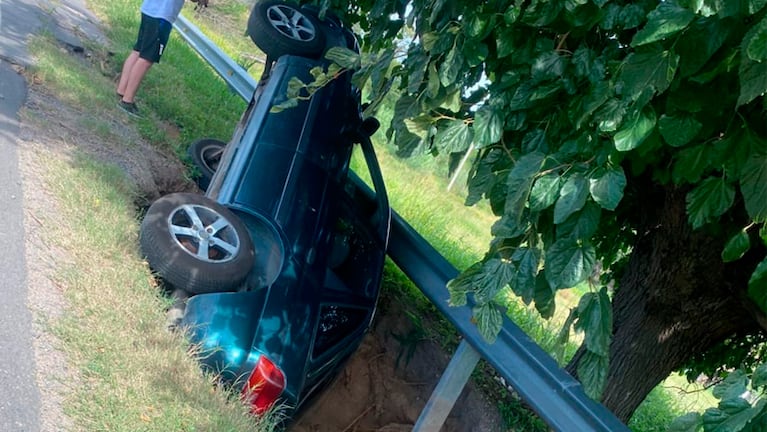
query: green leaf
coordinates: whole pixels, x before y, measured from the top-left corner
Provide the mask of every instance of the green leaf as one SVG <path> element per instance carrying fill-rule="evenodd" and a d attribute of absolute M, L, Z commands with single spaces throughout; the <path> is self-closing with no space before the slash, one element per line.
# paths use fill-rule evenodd
<path fill-rule="evenodd" d="M 595 401 L 599 401 L 606 385 L 609 362 L 608 357 L 598 355 L 587 350 L 580 360 L 577 367 L 577 373 L 586 394 Z"/>
<path fill-rule="evenodd" d="M 608 84 L 602 80 L 606 72 L 606 68 L 604 62 L 600 59 L 597 58 L 595 52 L 584 45 L 581 45 L 573 54 L 572 61 L 576 68 L 576 76 L 588 78 L 591 83 L 598 84 Z"/>
<path fill-rule="evenodd" d="M 536 284 L 534 300 L 536 309 L 543 319 L 548 319 L 553 316 L 556 309 L 555 290 L 551 287 L 543 273 L 539 273 L 536 279 Z"/>
<path fill-rule="evenodd" d="M 615 148 L 619 151 L 629 151 L 638 147 L 652 132 L 656 124 L 656 116 L 653 108 L 647 107 L 640 112 L 627 119 L 620 131 L 615 134 L 614 139 Z"/>
<path fill-rule="evenodd" d="M 525 9 L 521 18 L 523 22 L 535 27 L 543 27 L 548 25 L 556 19 L 562 8 L 562 2 L 551 2 L 540 0 L 535 0 Z"/>
<path fill-rule="evenodd" d="M 493 149 L 489 151 L 480 152 L 480 157 L 475 160 L 469 175 L 468 186 L 469 191 L 464 205 L 471 206 L 477 203 L 484 196 L 488 195 L 495 182 L 494 166 L 502 156 L 502 151 L 499 149 Z"/>
<path fill-rule="evenodd" d="M 569 288 L 575 286 L 590 276 L 593 270 L 596 259 L 596 253 L 594 248 L 590 243 L 584 242 L 578 242 L 567 239 L 556 240 L 556 242 L 546 250 L 544 272 L 549 283 L 554 289 Z"/>
<path fill-rule="evenodd" d="M 532 301 L 535 294 L 536 284 L 536 278 L 539 270 L 541 254 L 540 249 L 525 247 L 520 247 L 513 254 L 512 259 L 517 265 L 517 271 L 515 280 L 512 289 L 527 305 Z"/>
<path fill-rule="evenodd" d="M 513 24 L 518 19 L 520 14 L 521 14 L 521 10 L 519 6 L 514 4 L 510 4 L 504 14 L 504 20 L 506 24 Z"/>
<path fill-rule="evenodd" d="M 474 126 L 475 131 L 474 135 L 477 148 L 482 148 L 491 144 L 498 142 L 501 138 L 503 131 L 503 119 L 504 113 L 490 105 L 485 105 L 476 112 Z"/>
<path fill-rule="evenodd" d="M 491 236 L 501 239 L 511 239 L 519 237 L 525 234 L 530 223 L 521 219 L 512 219 L 507 215 L 503 215 L 499 220 L 495 222 L 491 228 Z"/>
<path fill-rule="evenodd" d="M 672 179 L 675 184 L 681 184 L 684 182 L 693 183 L 697 183 L 705 171 L 709 166 L 709 162 L 710 146 L 704 144 L 700 144 L 683 150 L 678 154 L 673 166 Z"/>
<path fill-rule="evenodd" d="M 632 29 L 637 27 L 644 22 L 645 17 L 645 13 L 644 9 L 641 5 L 637 4 L 629 4 L 624 6 L 619 15 L 619 19 L 620 25 L 626 30 Z"/>
<path fill-rule="evenodd" d="M 471 15 L 468 19 L 464 21 L 464 30 L 466 35 L 472 38 L 477 38 L 483 34 L 487 26 L 489 21 L 488 17 L 480 15 L 476 13 Z"/>
<path fill-rule="evenodd" d="M 757 62 L 743 56 L 740 65 L 739 75 L 740 85 L 740 91 L 737 103 L 737 107 L 748 103 L 767 92 L 767 61 Z"/>
<path fill-rule="evenodd" d="M 607 82 L 602 81 L 591 87 L 589 93 L 584 96 L 581 100 L 577 110 L 571 111 L 571 115 L 578 115 L 574 119 L 576 127 L 578 130 L 587 122 L 593 113 L 609 99 L 612 93 L 612 89 Z M 623 116 L 622 112 L 618 121 L 619 124 Z"/>
<path fill-rule="evenodd" d="M 701 182 L 697 187 L 688 193 L 686 198 L 688 218 L 690 223 L 695 230 L 725 213 L 734 203 L 735 193 L 735 189 L 721 178 L 713 177 L 709 177 Z"/>
<path fill-rule="evenodd" d="M 493 303 L 489 303 L 473 310 L 473 314 L 479 331 L 482 337 L 489 343 L 494 343 L 503 325 L 503 315 Z"/>
<path fill-rule="evenodd" d="M 672 116 L 662 115 L 658 122 L 659 131 L 667 144 L 673 147 L 680 147 L 689 143 L 699 133 L 703 125 L 692 116 L 688 115 Z"/>
<path fill-rule="evenodd" d="M 582 296 L 578 306 L 578 319 L 575 325 L 575 329 L 579 331 L 583 331 L 585 335 L 584 342 L 589 351 L 602 356 L 608 356 L 613 327 L 612 312 L 611 303 L 606 288 L 602 288 L 598 293 L 589 292 Z"/>
<path fill-rule="evenodd" d="M 529 206 L 531 211 L 540 211 L 553 205 L 559 195 L 560 187 L 560 176 L 555 173 L 551 173 L 537 179 L 532 187 L 529 199 Z"/>
<path fill-rule="evenodd" d="M 495 32 L 496 37 L 497 57 L 500 59 L 508 56 L 514 51 L 515 47 L 513 43 L 514 39 L 513 33 L 505 27 L 500 27 L 501 30 Z"/>
<path fill-rule="evenodd" d="M 438 72 L 436 68 L 436 64 L 433 62 L 427 67 L 427 95 L 431 98 L 435 98 L 438 96 L 441 85 Z"/>
<path fill-rule="evenodd" d="M 763 312 L 767 312 L 767 258 L 757 265 L 748 282 L 748 296 L 753 299 Z"/>
<path fill-rule="evenodd" d="M 603 208 L 607 210 L 614 210 L 617 206 L 623 197 L 625 187 L 627 182 L 625 174 L 621 166 L 598 173 L 589 180 L 589 188 L 592 198 Z"/>
<path fill-rule="evenodd" d="M 334 46 L 325 53 L 325 58 L 337 64 L 346 69 L 358 69 L 361 64 L 361 58 L 359 54 L 345 47 Z"/>
<path fill-rule="evenodd" d="M 555 51 L 551 51 L 540 54 L 534 61 L 531 68 L 531 75 L 534 80 L 539 82 L 542 81 L 561 77 L 564 71 L 565 65 L 564 59 Z"/>
<path fill-rule="evenodd" d="M 490 53 L 488 46 L 484 43 L 471 40 L 465 42 L 462 49 L 463 51 L 463 55 L 469 67 L 474 67 L 479 66 L 482 62 L 486 60 Z"/>
<path fill-rule="evenodd" d="M 294 99 L 299 97 L 301 92 L 307 85 L 300 79 L 294 76 L 289 79 L 286 91 L 286 97 L 290 99 Z"/>
<path fill-rule="evenodd" d="M 728 374 L 728 376 L 720 383 L 715 386 L 712 391 L 713 396 L 722 401 L 730 399 L 739 398 L 747 389 L 748 379 L 744 371 L 738 369 Z"/>
<path fill-rule="evenodd" d="M 656 9 L 649 13 L 647 24 L 640 31 L 636 33 L 631 43 L 632 48 L 664 39 L 686 28 L 696 15 L 693 12 L 680 6 L 673 2 L 661 2 Z"/>
<path fill-rule="evenodd" d="M 618 25 L 620 13 L 622 9 L 618 4 L 611 3 L 603 8 L 603 14 L 601 19 L 599 23 L 599 28 L 606 30 L 612 30 Z"/>
<path fill-rule="evenodd" d="M 464 61 L 463 56 L 461 51 L 462 47 L 460 47 L 456 44 L 451 49 L 440 66 L 439 71 L 439 76 L 442 86 L 448 87 L 455 82 L 459 74 L 462 70 Z"/>
<path fill-rule="evenodd" d="M 715 17 L 696 20 L 691 24 L 689 29 L 682 34 L 676 44 L 676 51 L 684 54 L 680 59 L 680 72 L 681 76 L 686 77 L 690 76 L 698 72 L 712 57 L 719 49 L 727 39 L 733 30 L 733 24 L 728 20 L 721 20 Z"/>
<path fill-rule="evenodd" d="M 499 291 L 508 285 L 512 280 L 516 269 L 511 261 L 494 258 L 485 262 L 482 266 L 482 270 L 476 275 L 474 291 L 475 291 L 475 299 L 478 304 L 482 304 L 491 302 Z"/>
<path fill-rule="evenodd" d="M 556 202 L 554 210 L 554 223 L 557 224 L 564 222 L 569 216 L 583 208 L 589 193 L 588 181 L 583 175 L 576 173 L 565 180 L 564 184 L 559 192 L 559 197 Z"/>
<path fill-rule="evenodd" d="M 577 308 L 571 308 L 566 319 L 555 340 L 554 355 L 555 359 L 561 364 L 565 362 L 565 355 L 564 357 L 565 348 L 568 342 L 571 328 L 574 322 L 578 317 Z"/>
<path fill-rule="evenodd" d="M 474 291 L 476 281 L 482 271 L 482 263 L 476 263 L 470 267 L 453 279 L 447 282 L 447 288 L 450 295 L 449 304 L 451 306 L 462 306 L 467 304 L 467 293 Z"/>
<path fill-rule="evenodd" d="M 734 399 L 726 403 L 725 409 L 719 408 L 709 408 L 704 414 L 702 418 L 705 432 L 736 432 L 740 431 L 753 419 L 762 412 L 766 401 L 762 400 L 758 402 L 756 407 L 752 407 L 748 402 L 740 398 Z"/>
<path fill-rule="evenodd" d="M 435 144 L 439 151 L 446 153 L 461 152 L 467 150 L 473 138 L 473 131 L 465 121 L 461 120 L 451 120 L 446 126 L 439 129 L 435 137 Z"/>
<path fill-rule="evenodd" d="M 525 155 L 518 159 L 516 163 L 509 173 L 507 180 L 507 196 L 504 209 L 504 214 L 511 218 L 514 222 L 518 223 L 521 217 L 528 199 L 534 178 L 539 171 L 545 159 L 545 154 L 538 152 L 534 152 Z"/>
<path fill-rule="evenodd" d="M 426 139 L 430 134 L 432 126 L 433 120 L 430 116 L 419 116 L 417 117 L 404 119 L 404 123 L 408 131 L 422 139 Z"/>
<path fill-rule="evenodd" d="M 751 14 L 755 14 L 758 12 L 767 5 L 767 0 L 748 0 L 748 13 Z"/>
<path fill-rule="evenodd" d="M 754 389 L 767 385 L 767 363 L 762 363 L 755 369 L 752 375 L 751 380 L 751 384 Z"/>
<path fill-rule="evenodd" d="M 767 17 L 764 17 L 760 23 L 755 28 L 754 34 L 749 34 L 750 37 L 748 41 L 743 41 L 747 45 L 746 52 L 749 59 L 758 62 L 767 60 Z"/>
<path fill-rule="evenodd" d="M 763 221 L 767 220 L 767 154 L 753 154 L 742 168 L 740 183 L 740 189 L 744 199 L 746 208 L 749 215 L 754 221 Z"/>
<path fill-rule="evenodd" d="M 611 132 L 616 131 L 623 121 L 627 111 L 627 102 L 612 98 L 607 100 L 596 112 L 594 115 L 594 119 L 598 122 L 598 130 L 602 132 Z"/>
<path fill-rule="evenodd" d="M 696 432 L 700 431 L 703 426 L 702 416 L 698 412 L 693 412 L 676 418 L 669 426 L 668 432 Z"/>
<path fill-rule="evenodd" d="M 557 239 L 569 239 L 573 241 L 584 240 L 588 240 L 598 230 L 601 214 L 601 207 L 592 202 L 588 202 L 581 211 L 577 212 L 569 217 L 566 221 L 556 227 Z"/>
<path fill-rule="evenodd" d="M 742 229 L 727 242 L 721 255 L 724 262 L 731 262 L 739 259 L 747 252 L 750 247 L 750 241 L 748 233 Z"/>
<path fill-rule="evenodd" d="M 628 96 L 634 99 L 646 89 L 651 87 L 658 94 L 662 93 L 668 88 L 676 73 L 679 61 L 679 55 L 670 51 L 663 51 L 659 52 L 632 53 L 625 59 L 622 71 L 619 80 L 623 82 L 623 94 Z"/>
<path fill-rule="evenodd" d="M 734 397 L 736 398 L 722 400 L 717 407 L 724 413 L 729 415 L 733 415 L 751 407 L 750 403 L 744 399 L 740 397 Z"/>
<path fill-rule="evenodd" d="M 420 49 L 420 45 L 414 45 L 419 48 L 416 52 L 412 49 L 408 52 L 408 56 L 405 62 L 408 72 L 409 70 L 407 93 L 413 94 L 417 93 L 424 83 L 424 78 L 426 74 L 427 68 L 431 58 Z"/>

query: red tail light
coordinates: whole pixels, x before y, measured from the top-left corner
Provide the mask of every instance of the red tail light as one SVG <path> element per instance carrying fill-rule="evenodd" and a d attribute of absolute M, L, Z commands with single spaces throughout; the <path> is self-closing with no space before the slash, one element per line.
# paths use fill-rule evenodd
<path fill-rule="evenodd" d="M 251 406 L 251 411 L 256 415 L 262 414 L 275 403 L 277 399 L 285 388 L 285 380 L 283 372 L 270 360 L 265 356 L 262 355 L 242 391 L 244 398 Z"/>

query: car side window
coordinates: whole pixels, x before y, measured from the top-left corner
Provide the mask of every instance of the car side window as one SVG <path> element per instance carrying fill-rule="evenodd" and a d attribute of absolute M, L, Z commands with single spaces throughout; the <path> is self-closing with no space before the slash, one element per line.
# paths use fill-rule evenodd
<path fill-rule="evenodd" d="M 368 312 L 366 309 L 334 305 L 322 305 L 320 312 L 320 316 L 318 328 L 312 355 L 315 359 L 320 356 L 354 332 L 355 329 L 361 326 L 364 322 Z"/>

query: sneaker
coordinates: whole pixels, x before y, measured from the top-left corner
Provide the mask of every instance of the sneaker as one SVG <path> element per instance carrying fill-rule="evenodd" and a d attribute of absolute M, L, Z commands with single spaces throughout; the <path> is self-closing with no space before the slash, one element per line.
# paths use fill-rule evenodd
<path fill-rule="evenodd" d="M 137 107 L 135 103 L 133 102 L 127 102 L 120 100 L 118 103 L 118 107 L 120 108 L 128 114 L 139 119 L 141 116 Z"/>

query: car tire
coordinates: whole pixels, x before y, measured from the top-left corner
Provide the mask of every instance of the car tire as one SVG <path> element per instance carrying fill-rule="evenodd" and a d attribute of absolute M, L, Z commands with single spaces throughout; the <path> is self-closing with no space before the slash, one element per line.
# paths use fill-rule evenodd
<path fill-rule="evenodd" d="M 204 138 L 191 143 L 188 149 L 188 154 L 193 163 L 199 170 L 199 176 L 196 177 L 195 180 L 199 188 L 206 191 L 221 159 L 222 152 L 226 145 L 223 141 L 210 138 Z"/>
<path fill-rule="evenodd" d="M 255 3 L 250 15 L 247 26 L 247 32 L 254 43 L 269 57 L 275 59 L 283 55 L 292 55 L 316 58 L 320 57 L 324 52 L 325 36 L 318 19 L 309 12 L 296 5 L 280 0 L 267 0 Z"/>
<path fill-rule="evenodd" d="M 231 211 L 214 201 L 199 194 L 175 193 L 160 198 L 150 206 L 141 224 L 140 233 L 141 250 L 151 268 L 163 279 L 172 285 L 193 294 L 233 291 L 245 280 L 254 264 L 254 248 L 246 227 Z"/>

